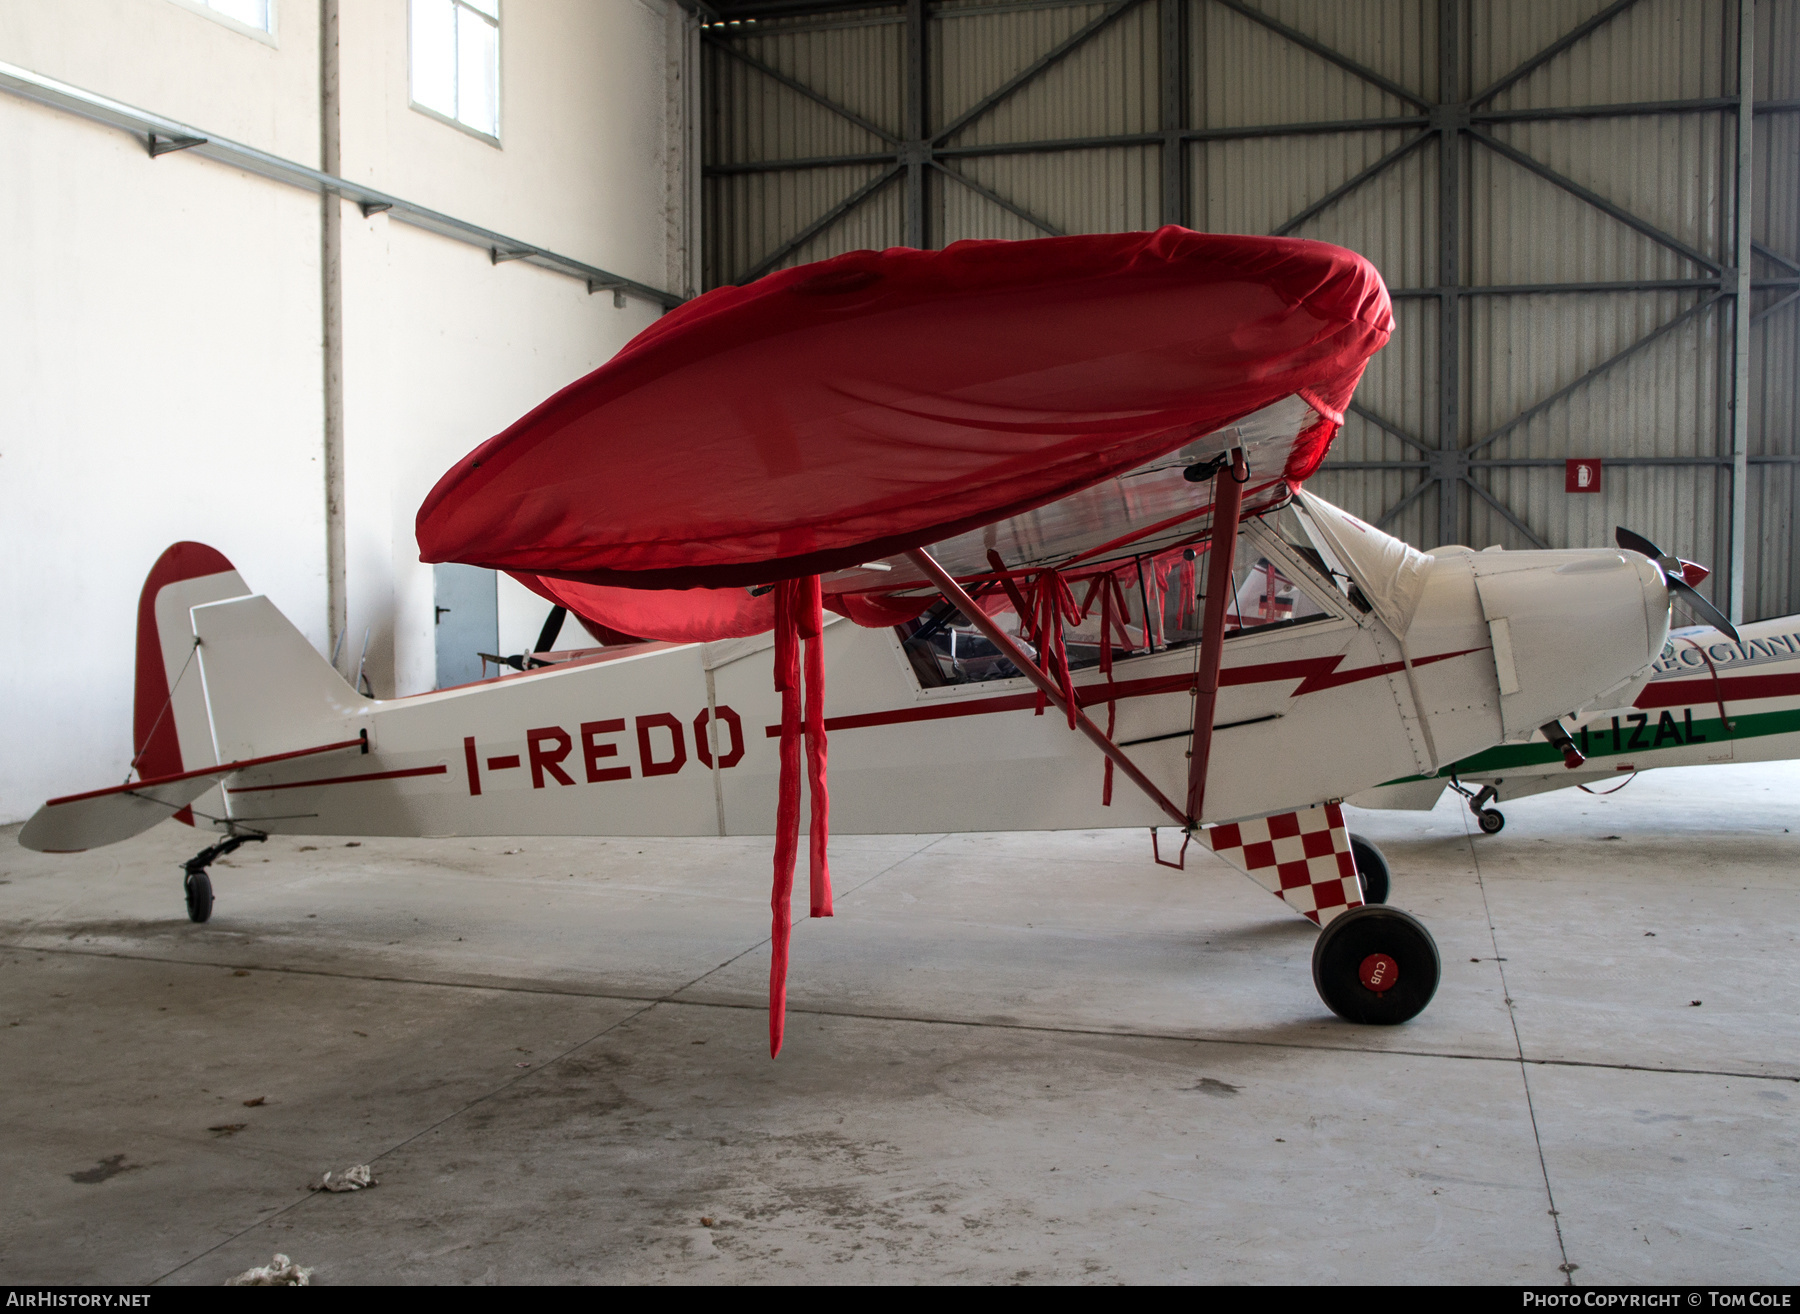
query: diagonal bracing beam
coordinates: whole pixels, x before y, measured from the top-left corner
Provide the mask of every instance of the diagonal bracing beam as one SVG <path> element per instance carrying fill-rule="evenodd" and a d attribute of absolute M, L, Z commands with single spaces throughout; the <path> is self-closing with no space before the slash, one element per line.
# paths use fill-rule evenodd
<path fill-rule="evenodd" d="M 1540 549 L 1547 549 L 1551 546 L 1511 510 L 1479 483 L 1465 475 L 1460 480 L 1497 512 L 1534 546 Z"/>
<path fill-rule="evenodd" d="M 1434 475 L 1427 475 L 1397 503 L 1384 512 L 1375 522 L 1376 528 L 1381 528 L 1397 517 L 1419 499 L 1431 488 L 1443 482 Z M 1448 488 L 1443 495 L 1450 495 Z"/>
<path fill-rule="evenodd" d="M 930 162 L 933 169 L 954 180 L 975 194 L 1030 224 L 1049 236 L 1065 236 L 1064 230 L 1020 206 L 968 176 L 934 159 Z"/>
<path fill-rule="evenodd" d="M 931 134 L 931 142 L 940 142 L 956 134 L 1072 53 L 1144 0 L 1117 0 L 1111 7 L 969 108 L 947 125 Z"/>
<path fill-rule="evenodd" d="M 1422 144 L 1432 140 L 1434 132 L 1426 131 L 1416 135 L 1384 155 L 1273 230 L 1271 236 L 1286 236 L 1334 204 L 1396 163 Z"/>
<path fill-rule="evenodd" d="M 900 145 L 899 137 L 795 78 L 743 51 L 723 39 L 707 38 L 707 45 L 729 55 L 748 67 L 810 100 L 837 116 L 896 147 Z"/>
<path fill-rule="evenodd" d="M 1432 108 L 1431 102 L 1418 93 L 1404 87 L 1306 34 L 1239 0 L 1213 0 L 1225 8 L 1275 33 L 1290 42 L 1320 57 L 1402 101 L 1426 110 Z"/>
<path fill-rule="evenodd" d="M 1420 440 L 1407 433 L 1396 424 L 1356 401 L 1351 401 L 1346 409 L 1348 412 L 1421 452 L 1429 452 L 1433 450 Z"/>
<path fill-rule="evenodd" d="M 1529 421 L 1608 371 L 1637 354 L 1704 311 L 1727 299 L 1730 293 L 1718 292 L 1703 299 L 1585 373 L 1574 381 L 1529 407 L 1471 444 L 1465 451 L 1470 454 L 1482 449 Z"/>
<path fill-rule="evenodd" d="M 784 242 L 756 266 L 738 280 L 740 285 L 752 282 L 777 268 L 787 257 L 842 218 L 886 185 L 904 174 L 904 167 L 897 165 L 881 173 L 851 194 L 802 231 Z"/>
<path fill-rule="evenodd" d="M 1469 102 L 1470 108 L 1481 105 L 1492 99 L 1632 7 L 1638 0 L 1617 0 L 1520 64 L 1482 91 L 1473 96 Z"/>
<path fill-rule="evenodd" d="M 1722 263 L 1546 165 L 1529 155 L 1487 133 L 1472 131 L 1467 135 L 1485 147 L 1542 178 L 1670 250 L 1716 274 L 1722 271 Z"/>

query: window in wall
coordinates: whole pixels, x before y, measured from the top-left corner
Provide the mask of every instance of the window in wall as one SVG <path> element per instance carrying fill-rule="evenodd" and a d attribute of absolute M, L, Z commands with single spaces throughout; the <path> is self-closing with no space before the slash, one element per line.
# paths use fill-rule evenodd
<path fill-rule="evenodd" d="M 182 6 L 225 21 L 227 26 L 239 27 L 249 30 L 247 34 L 262 37 L 274 36 L 275 0 L 175 0 Z"/>
<path fill-rule="evenodd" d="M 411 0 L 411 100 L 415 106 L 497 142 L 499 134 L 499 0 Z"/>

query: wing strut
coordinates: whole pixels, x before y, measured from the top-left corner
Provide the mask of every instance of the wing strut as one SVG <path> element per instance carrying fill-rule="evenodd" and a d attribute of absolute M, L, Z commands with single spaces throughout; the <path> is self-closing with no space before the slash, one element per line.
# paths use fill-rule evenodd
<path fill-rule="evenodd" d="M 1178 825 L 1189 827 L 1189 819 L 1077 705 L 1066 699 L 1061 686 L 1008 635 L 1004 633 L 946 570 L 924 548 L 909 549 L 907 556 L 1002 654 L 1033 682 L 1052 705 L 1074 718 L 1077 727 L 1131 780 Z M 1233 491 L 1241 498 L 1241 490 L 1233 485 Z M 1238 503 L 1233 501 L 1234 523 Z"/>
<path fill-rule="evenodd" d="M 1243 497 L 1243 486 L 1249 475 L 1242 447 L 1233 449 L 1229 469 L 1216 481 L 1206 597 L 1198 666 L 1187 798 L 1188 826 L 1195 826 L 1202 813 L 1222 661 L 1222 646 L 1227 602 L 1234 596 L 1234 558 Z"/>

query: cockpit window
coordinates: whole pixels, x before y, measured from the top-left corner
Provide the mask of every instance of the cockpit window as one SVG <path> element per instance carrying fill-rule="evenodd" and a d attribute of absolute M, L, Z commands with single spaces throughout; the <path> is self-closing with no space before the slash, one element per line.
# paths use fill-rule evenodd
<path fill-rule="evenodd" d="M 1115 630 L 1112 644 L 1114 660 L 1199 643 L 1204 613 L 1205 555 L 1190 559 L 1180 552 L 1132 563 L 1118 573 L 1124 604 L 1123 637 Z M 1018 677 L 1022 673 L 951 604 L 941 603 L 915 621 L 896 627 L 908 659 L 922 687 L 970 684 Z M 1240 555 L 1234 570 L 1233 593 L 1226 607 L 1225 638 L 1324 619 L 1333 614 L 1293 577 L 1296 567 L 1256 552 L 1248 541 L 1240 540 Z M 1072 671 L 1097 666 L 1101 656 L 1100 606 L 1096 603 L 1080 623 L 1064 625 L 1063 642 Z M 990 595 L 981 602 L 996 626 L 1014 638 L 1035 661 L 1038 651 L 1032 627 L 1024 626 L 1011 602 Z M 1308 561 L 1318 572 L 1312 591 L 1336 583 L 1316 552 Z M 1079 584 L 1072 589 L 1078 600 L 1087 597 L 1087 585 Z"/>
<path fill-rule="evenodd" d="M 945 601 L 916 620 L 896 627 L 905 651 L 921 686 L 928 688 L 1015 678 L 1023 673 L 969 622 L 965 615 Z M 1018 637 L 1018 614 L 1010 610 L 994 618 L 1002 630 Z M 1035 659 L 1037 650 L 1021 638 L 1021 646 Z"/>

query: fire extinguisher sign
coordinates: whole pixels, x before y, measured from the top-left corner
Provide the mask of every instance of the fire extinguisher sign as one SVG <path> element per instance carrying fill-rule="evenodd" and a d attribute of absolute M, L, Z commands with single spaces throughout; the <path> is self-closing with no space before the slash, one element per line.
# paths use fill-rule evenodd
<path fill-rule="evenodd" d="M 1565 492 L 1572 494 L 1600 493 L 1601 489 L 1602 463 L 1600 459 L 1568 459 L 1565 464 Z"/>

